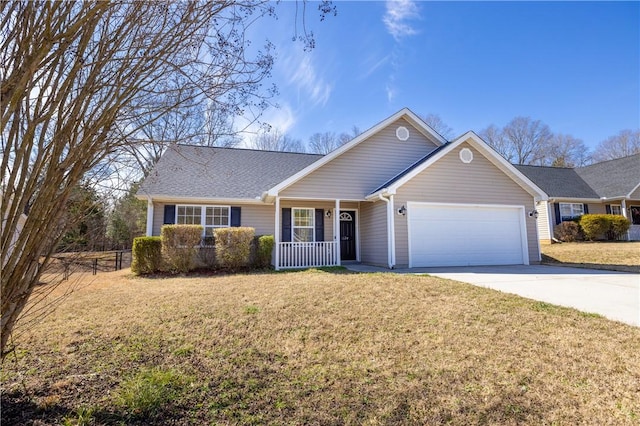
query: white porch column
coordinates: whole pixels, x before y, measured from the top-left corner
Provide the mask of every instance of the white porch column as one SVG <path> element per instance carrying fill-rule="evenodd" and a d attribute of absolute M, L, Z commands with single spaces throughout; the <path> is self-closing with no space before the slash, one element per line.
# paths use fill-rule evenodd
<path fill-rule="evenodd" d="M 341 265 L 341 245 L 340 222 L 340 200 L 336 199 L 335 203 L 334 226 L 334 231 L 336 246 L 335 250 L 336 254 L 336 259 L 338 267 Z"/>
<path fill-rule="evenodd" d="M 147 210 L 146 231 L 146 236 L 152 236 L 153 234 L 153 224 L 154 208 L 153 203 L 151 198 L 148 198 L 147 205 Z"/>
<path fill-rule="evenodd" d="M 627 219 L 629 219 L 627 212 L 626 205 L 626 201 L 627 200 L 623 199 L 621 201 L 621 212 L 623 216 Z M 631 238 L 630 229 L 626 231 L 626 240 L 629 241 L 630 241 Z"/>
<path fill-rule="evenodd" d="M 280 269 L 280 241 L 281 237 L 280 222 L 280 201 L 279 197 L 275 197 L 275 227 L 274 231 L 275 249 L 275 269 L 278 270 Z"/>

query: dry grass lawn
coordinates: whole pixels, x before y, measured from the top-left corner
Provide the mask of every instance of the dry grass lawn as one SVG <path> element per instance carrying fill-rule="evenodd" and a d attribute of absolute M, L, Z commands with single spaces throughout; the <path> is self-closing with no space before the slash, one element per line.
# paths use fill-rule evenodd
<path fill-rule="evenodd" d="M 640 421 L 640 329 L 591 315 L 434 277 L 387 274 L 355 274 L 315 271 L 245 275 L 160 278 L 134 278 L 127 270 L 84 277 L 93 281 L 65 299 L 53 313 L 16 338 L 17 350 L 5 359 L 2 371 L 2 424 L 291 424 L 306 425 L 474 424 L 637 425 Z"/>
<path fill-rule="evenodd" d="M 640 272 L 640 242 L 576 242 L 572 243 L 567 243 L 546 245 L 542 245 L 543 261 L 551 263 L 563 263 L 572 266 L 593 267 L 593 268 L 617 270 L 625 272 Z"/>

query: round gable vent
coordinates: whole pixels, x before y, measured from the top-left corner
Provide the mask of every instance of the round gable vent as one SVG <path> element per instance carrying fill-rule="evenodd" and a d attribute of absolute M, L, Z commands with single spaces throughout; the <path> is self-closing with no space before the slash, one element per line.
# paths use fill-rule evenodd
<path fill-rule="evenodd" d="M 406 127 L 402 126 L 401 126 L 396 129 L 396 136 L 400 141 L 404 141 L 408 140 L 409 136 L 409 131 Z"/>
<path fill-rule="evenodd" d="M 467 148 L 462 148 L 459 153 L 459 157 L 462 162 L 467 164 L 472 162 L 473 158 L 473 154 L 471 150 Z"/>

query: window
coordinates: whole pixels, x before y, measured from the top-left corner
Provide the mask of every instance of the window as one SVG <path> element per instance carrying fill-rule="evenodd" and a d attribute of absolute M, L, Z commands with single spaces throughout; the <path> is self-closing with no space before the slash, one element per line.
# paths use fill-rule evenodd
<path fill-rule="evenodd" d="M 203 225 L 205 236 L 213 236 L 213 228 L 226 227 L 230 227 L 230 207 L 226 206 L 177 206 L 176 217 L 176 224 Z"/>
<path fill-rule="evenodd" d="M 612 205 L 611 204 L 610 209 L 611 214 L 616 215 L 622 215 L 621 206 L 622 205 Z"/>
<path fill-rule="evenodd" d="M 212 236 L 214 228 L 226 227 L 230 227 L 230 216 L 229 207 L 219 207 L 215 206 L 213 207 L 206 207 L 205 218 L 205 236 Z"/>
<path fill-rule="evenodd" d="M 177 217 L 176 224 L 201 225 L 201 206 L 177 206 Z"/>
<path fill-rule="evenodd" d="M 315 210 L 312 208 L 294 208 L 292 211 L 292 238 L 294 242 L 313 242 L 315 238 L 314 226 Z"/>
<path fill-rule="evenodd" d="M 583 215 L 584 213 L 584 208 L 583 204 L 579 203 L 560 203 L 559 205 L 560 211 L 561 221 L 570 221 Z"/>

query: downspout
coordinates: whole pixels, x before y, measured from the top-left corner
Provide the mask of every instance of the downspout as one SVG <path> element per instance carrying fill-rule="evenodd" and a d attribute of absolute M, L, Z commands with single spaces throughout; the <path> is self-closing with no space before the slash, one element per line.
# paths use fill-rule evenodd
<path fill-rule="evenodd" d="M 378 198 L 383 201 L 387 204 L 387 227 L 388 249 L 388 265 L 389 269 L 393 269 L 394 263 L 393 264 L 392 241 L 392 236 L 393 234 L 391 225 L 392 223 L 391 214 L 392 216 L 392 206 L 391 201 L 383 196 L 382 193 L 378 193 Z"/>

